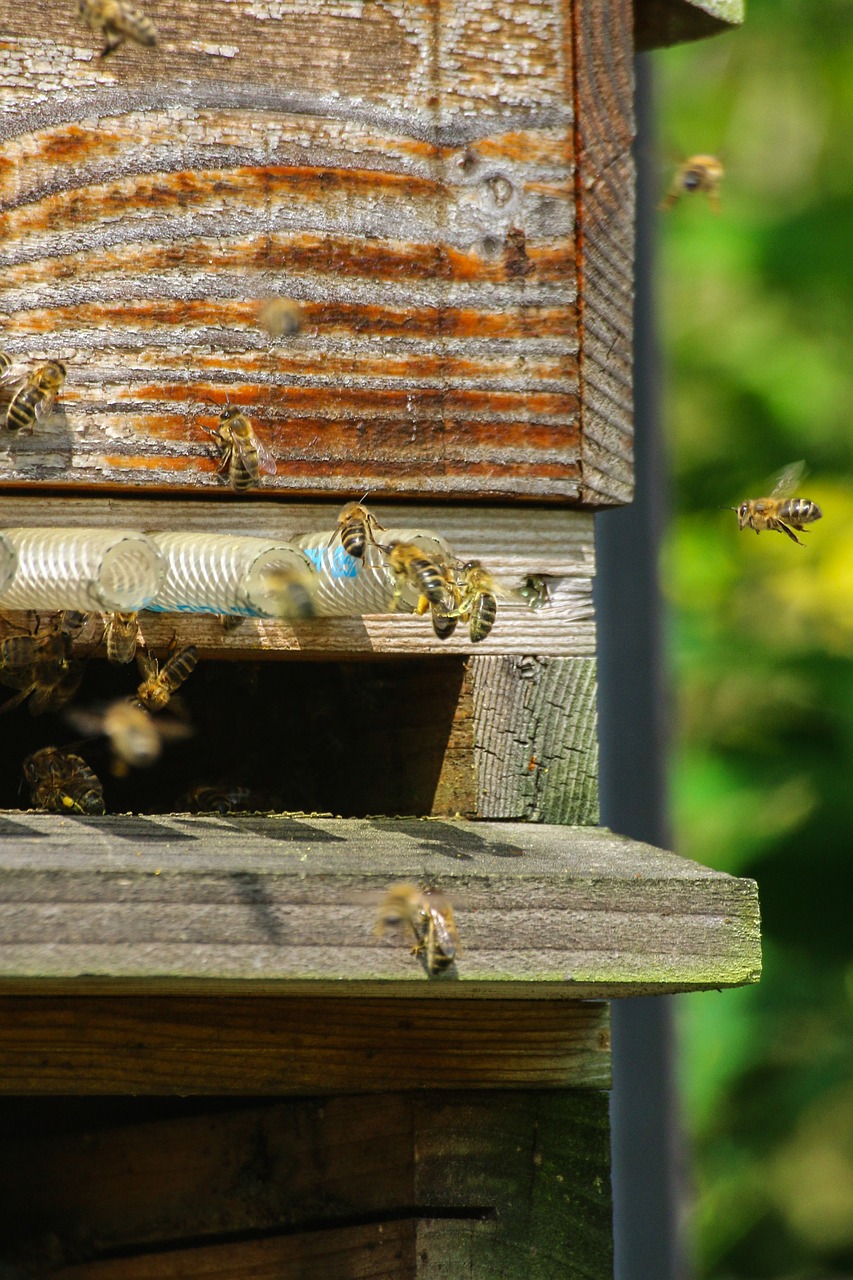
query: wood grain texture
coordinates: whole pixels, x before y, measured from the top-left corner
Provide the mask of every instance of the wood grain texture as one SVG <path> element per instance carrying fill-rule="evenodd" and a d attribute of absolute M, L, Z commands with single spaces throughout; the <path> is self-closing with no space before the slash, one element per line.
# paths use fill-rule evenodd
<path fill-rule="evenodd" d="M 228 399 L 250 413 L 279 466 L 265 487 L 294 492 L 431 494 L 596 501 L 579 427 L 578 314 L 575 226 L 574 107 L 570 0 L 529 0 L 508 10 L 482 0 L 280 0 L 149 1 L 162 38 L 157 51 L 126 46 L 105 63 L 72 9 L 44 1 L 0 0 L 0 69 L 5 93 L 0 128 L 0 330 L 3 346 L 20 359 L 62 358 L 70 369 L 60 408 L 48 426 L 29 437 L 0 439 L 0 480 L 8 486 L 71 485 L 222 492 L 210 440 L 204 433 Z M 264 300 L 283 294 L 304 305 L 305 329 L 293 339 L 272 339 L 257 323 Z M 595 464 L 606 471 L 607 438 L 597 431 Z"/>
<path fill-rule="evenodd" d="M 609 1005 L 603 1002 L 489 1000 L 477 1002 L 330 998 L 127 996 L 0 997 L 0 1094 L 257 1094 L 378 1093 L 398 1089 L 610 1087 Z"/>
<path fill-rule="evenodd" d="M 438 641 L 428 618 L 401 614 L 305 621 L 297 624 L 249 619 L 234 631 L 225 632 L 216 617 L 144 614 L 141 634 L 153 650 L 164 650 L 175 634 L 181 644 L 195 644 L 204 658 L 281 657 L 324 658 L 466 654 L 515 655 L 526 652 L 551 657 L 594 656 L 595 650 L 592 590 L 594 547 L 592 516 L 583 513 L 553 510 L 479 508 L 454 505 L 410 507 L 370 503 L 384 526 L 432 529 L 444 536 L 461 560 L 481 559 L 492 572 L 512 585 L 531 572 L 547 577 L 551 602 L 537 611 L 502 600 L 495 628 L 487 639 L 472 646 L 464 625 L 447 641 Z M 336 503 L 228 502 L 170 502 L 124 499 L 39 499 L 36 504 L 20 494 L 0 497 L 0 528 L 39 525 L 67 527 L 120 525 L 149 531 L 178 530 L 290 538 L 298 534 L 334 528 L 339 507 Z M 93 626 L 80 637 L 80 654 L 101 653 L 100 629 Z"/>
<path fill-rule="evenodd" d="M 634 24 L 635 42 L 638 51 L 676 44 L 725 32 L 743 23 L 745 15 L 744 0 L 635 0 Z"/>
<path fill-rule="evenodd" d="M 607 1096 L 603 1092 L 565 1090 L 556 1092 L 388 1094 L 382 1097 L 337 1097 L 249 1106 L 185 1115 L 146 1113 L 116 1122 L 114 1105 L 86 1110 L 41 1102 L 55 1116 L 55 1132 L 2 1143 L 0 1241 L 5 1257 L 38 1274 L 39 1266 L 70 1280 L 135 1276 L 192 1277 L 327 1276 L 433 1280 L 437 1277 L 464 1276 L 477 1280 L 608 1280 L 611 1265 Z"/>
<path fill-rule="evenodd" d="M 473 739 L 478 817 L 497 820 L 509 819 L 575 825 L 595 825 L 598 821 L 598 753 L 596 699 L 596 664 L 593 658 L 570 660 L 552 659 L 538 655 L 471 660 Z"/>
<path fill-rule="evenodd" d="M 574 8 L 575 107 L 577 123 L 577 217 L 576 236 L 578 260 L 581 410 L 581 498 L 595 506 L 630 501 L 633 489 L 632 390 L 634 214 L 635 174 L 631 150 L 633 137 L 632 0 L 601 0 L 597 3 L 577 3 Z"/>
<path fill-rule="evenodd" d="M 443 820 L 339 820 L 309 815 L 67 818 L 15 812 L 3 816 L 0 857 L 0 989 L 11 994 L 84 991 L 340 993 L 392 995 L 598 997 L 735 985 L 757 980 L 760 960 L 755 882 L 736 879 L 599 829 Z M 444 890 L 455 909 L 464 954 L 442 977 L 430 980 L 399 930 L 379 939 L 372 933 L 378 907 L 390 883 L 410 880 Z"/>

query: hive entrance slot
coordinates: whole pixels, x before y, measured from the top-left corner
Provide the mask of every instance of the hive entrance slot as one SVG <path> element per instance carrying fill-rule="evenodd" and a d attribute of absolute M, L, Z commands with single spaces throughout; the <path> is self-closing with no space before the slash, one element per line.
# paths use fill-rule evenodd
<path fill-rule="evenodd" d="M 326 812 L 345 817 L 473 813 L 474 803 L 466 658 L 449 657 L 363 663 L 201 662 L 179 691 L 184 710 L 194 730 L 192 738 L 166 745 L 161 759 L 150 768 L 132 770 L 126 778 L 111 775 L 108 743 L 102 738 L 81 742 L 81 736 L 60 713 L 32 717 L 22 705 L 0 721 L 0 808 L 29 808 L 29 795 L 21 780 L 21 761 L 30 753 L 48 745 L 74 747 L 103 781 L 107 812 L 165 813 L 186 810 L 194 789 L 204 786 L 235 790 L 240 808 L 280 811 Z M 87 663 L 83 683 L 75 701 L 83 707 L 104 704 L 132 693 L 139 679 L 135 667 L 116 667 L 95 659 Z"/>

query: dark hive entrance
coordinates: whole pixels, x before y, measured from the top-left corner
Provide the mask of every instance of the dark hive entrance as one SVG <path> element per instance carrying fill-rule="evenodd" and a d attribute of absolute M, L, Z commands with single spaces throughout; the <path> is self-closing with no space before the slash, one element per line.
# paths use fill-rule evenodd
<path fill-rule="evenodd" d="M 151 768 L 134 770 L 125 778 L 111 776 L 106 739 L 84 741 L 59 713 L 32 717 L 25 705 L 0 718 L 0 808 L 29 808 L 29 794 L 21 782 L 21 762 L 28 754 L 44 746 L 70 747 L 83 757 L 103 781 L 107 812 L 161 813 L 185 810 L 192 790 L 204 785 L 250 791 L 245 807 L 277 811 L 329 812 L 345 817 L 467 812 L 473 811 L 473 761 L 465 700 L 465 659 L 450 657 L 438 659 L 349 663 L 312 663 L 299 661 L 201 662 L 179 694 L 194 730 L 192 738 L 166 746 L 160 760 Z M 139 680 L 135 667 L 117 667 L 97 658 L 89 662 L 75 704 L 89 708 L 131 694 Z"/>

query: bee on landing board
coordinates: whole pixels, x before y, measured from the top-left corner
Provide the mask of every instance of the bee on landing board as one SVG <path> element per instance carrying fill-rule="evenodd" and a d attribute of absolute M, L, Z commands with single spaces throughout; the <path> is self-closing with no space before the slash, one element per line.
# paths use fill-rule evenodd
<path fill-rule="evenodd" d="M 451 905 L 444 895 L 434 890 L 425 890 L 414 884 L 400 883 L 391 887 L 379 907 L 375 932 L 381 938 L 389 927 L 402 923 L 415 939 L 411 954 L 423 957 L 428 975 L 435 976 L 447 969 L 461 952 L 458 932 Z"/>
<path fill-rule="evenodd" d="M 13 393 L 5 415 L 5 427 L 9 432 L 31 431 L 37 422 L 41 422 L 48 417 L 66 376 L 66 367 L 60 361 L 50 361 L 36 369 L 20 381 L 20 385 Z"/>
<path fill-rule="evenodd" d="M 222 456 L 216 472 L 227 471 L 228 481 L 233 490 L 240 492 L 254 485 L 259 485 L 261 474 L 275 474 L 276 468 L 275 460 L 266 448 L 257 438 L 249 418 L 236 407 L 229 406 L 220 414 L 218 428 L 202 428 L 220 444 Z"/>
<path fill-rule="evenodd" d="M 704 192 L 707 196 L 709 205 L 715 213 L 720 213 L 719 186 L 724 174 L 724 166 L 718 158 L 710 155 L 694 155 L 685 160 L 678 168 L 669 189 L 660 206 L 663 211 L 672 208 L 684 193 Z"/>
<path fill-rule="evenodd" d="M 46 747 L 27 757 L 22 764 L 24 777 L 29 786 L 32 806 L 53 813 L 72 813 L 103 814 L 105 810 L 102 787 L 99 779 L 80 756 L 54 747 Z"/>
<path fill-rule="evenodd" d="M 157 659 L 151 654 L 137 653 L 137 663 L 143 679 L 138 687 L 136 697 L 139 704 L 151 712 L 161 711 L 168 703 L 174 693 L 184 682 L 193 671 L 197 663 L 197 649 L 193 644 L 175 653 L 171 653 L 161 668 Z"/>
<path fill-rule="evenodd" d="M 329 542 L 329 546 L 337 535 L 345 552 L 356 559 L 363 559 L 367 544 L 377 545 L 375 533 L 384 530 L 373 514 L 361 503 L 348 503 L 339 513 L 336 527 Z"/>
<path fill-rule="evenodd" d="M 785 468 L 777 477 L 769 497 L 748 500 L 731 509 L 737 513 L 739 529 L 752 528 L 757 533 L 767 529 L 784 533 L 798 545 L 805 546 L 793 531 L 810 532 L 803 527 L 823 517 L 819 506 L 809 499 L 791 497 L 805 473 L 805 463 L 799 460 Z"/>
<path fill-rule="evenodd" d="M 104 640 L 107 658 L 110 663 L 120 665 L 132 662 L 137 650 L 138 613 L 134 612 L 113 612 L 104 615 Z"/>
<path fill-rule="evenodd" d="M 105 58 L 115 51 L 129 38 L 141 46 L 152 47 L 157 46 L 158 34 L 152 21 L 140 10 L 125 0 L 78 0 L 77 12 L 95 33 L 103 35 L 105 42 L 100 57 Z"/>

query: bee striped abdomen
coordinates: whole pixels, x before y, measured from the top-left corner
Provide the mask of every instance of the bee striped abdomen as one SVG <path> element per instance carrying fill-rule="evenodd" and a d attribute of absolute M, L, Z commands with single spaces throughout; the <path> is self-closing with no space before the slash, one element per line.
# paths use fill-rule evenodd
<path fill-rule="evenodd" d="M 822 517 L 822 512 L 817 504 L 809 500 L 801 498 L 796 498 L 785 501 L 781 504 L 779 513 L 782 520 L 788 522 L 797 527 L 816 521 Z"/>
<path fill-rule="evenodd" d="M 475 643 L 486 639 L 490 633 L 496 619 L 497 609 L 497 601 L 495 596 L 489 593 L 480 593 L 477 598 L 471 610 L 469 621 L 469 633 L 471 641 Z"/>
<path fill-rule="evenodd" d="M 28 386 L 21 389 L 13 398 L 8 407 L 6 418 L 6 426 L 8 430 L 16 432 L 23 429 L 31 428 L 34 424 L 36 408 L 44 397 L 42 392 L 36 387 Z"/>

